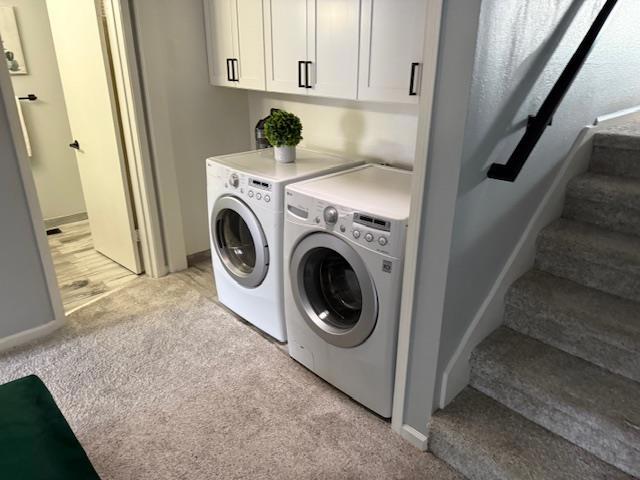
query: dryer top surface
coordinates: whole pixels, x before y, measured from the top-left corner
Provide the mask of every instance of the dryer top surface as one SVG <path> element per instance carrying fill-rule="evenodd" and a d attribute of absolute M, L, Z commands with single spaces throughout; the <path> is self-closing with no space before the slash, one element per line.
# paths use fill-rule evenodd
<path fill-rule="evenodd" d="M 301 182 L 288 186 L 288 190 L 356 210 L 384 216 L 388 218 L 401 220 L 409 218 L 411 192 L 412 172 L 396 168 L 373 164 L 369 164 L 333 174 Z"/>

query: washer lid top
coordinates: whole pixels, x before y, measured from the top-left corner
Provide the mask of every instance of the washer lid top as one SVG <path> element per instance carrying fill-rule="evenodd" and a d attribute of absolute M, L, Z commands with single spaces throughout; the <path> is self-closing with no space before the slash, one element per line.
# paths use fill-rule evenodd
<path fill-rule="evenodd" d="M 406 220 L 409 216 L 411 192 L 412 172 L 396 168 L 374 164 L 369 164 L 337 173 L 308 180 L 288 186 L 287 190 L 298 193 L 334 204 L 341 205 L 357 211 L 361 211 L 395 220 Z"/>
<path fill-rule="evenodd" d="M 254 176 L 284 183 L 289 183 L 297 179 L 304 178 L 341 167 L 348 167 L 362 162 L 347 159 L 333 155 L 296 147 L 296 162 L 286 164 L 275 161 L 272 148 L 209 158 L 207 162 L 212 162 L 226 166 L 243 173 Z"/>

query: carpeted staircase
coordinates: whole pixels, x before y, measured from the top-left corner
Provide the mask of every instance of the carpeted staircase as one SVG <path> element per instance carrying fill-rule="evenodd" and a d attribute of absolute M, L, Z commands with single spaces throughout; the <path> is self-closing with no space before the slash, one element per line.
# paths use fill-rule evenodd
<path fill-rule="evenodd" d="M 572 181 L 568 187 L 563 217 L 543 230 L 538 239 L 535 267 L 516 282 L 506 295 L 505 323 L 477 347 L 471 358 L 471 384 L 446 408 L 433 417 L 430 434 L 430 450 L 470 479 L 530 480 L 554 479 L 573 480 L 640 478 L 640 127 L 637 123 L 595 136 L 590 171 Z"/>

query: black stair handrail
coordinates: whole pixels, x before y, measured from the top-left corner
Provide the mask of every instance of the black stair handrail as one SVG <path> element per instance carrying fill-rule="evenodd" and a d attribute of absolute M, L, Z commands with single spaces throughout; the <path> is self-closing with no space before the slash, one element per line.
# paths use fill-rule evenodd
<path fill-rule="evenodd" d="M 550 124 L 555 113 L 575 79 L 581 70 L 590 52 L 602 29 L 618 0 L 607 0 L 585 36 L 535 116 L 530 117 L 523 137 L 518 144 L 506 164 L 493 163 L 489 168 L 487 176 L 493 179 L 514 182 L 546 129 Z"/>

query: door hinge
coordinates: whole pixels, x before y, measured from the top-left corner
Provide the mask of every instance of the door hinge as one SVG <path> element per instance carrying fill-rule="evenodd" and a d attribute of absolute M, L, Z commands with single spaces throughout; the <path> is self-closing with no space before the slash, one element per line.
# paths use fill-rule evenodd
<path fill-rule="evenodd" d="M 141 230 L 137 229 L 135 230 L 134 231 L 134 238 L 136 242 L 141 242 L 140 231 Z"/>

